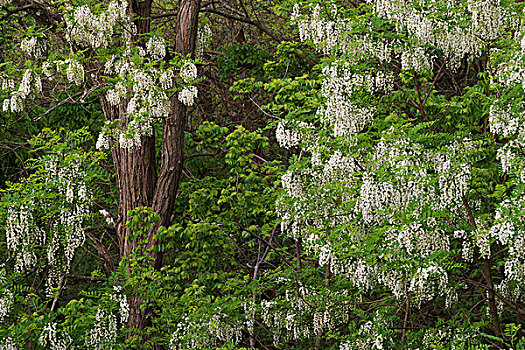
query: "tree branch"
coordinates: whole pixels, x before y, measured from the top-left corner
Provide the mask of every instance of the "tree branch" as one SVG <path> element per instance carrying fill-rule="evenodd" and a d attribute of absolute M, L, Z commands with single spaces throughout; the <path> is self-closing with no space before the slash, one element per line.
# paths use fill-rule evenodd
<path fill-rule="evenodd" d="M 235 15 L 215 8 L 207 8 L 202 10 L 202 12 L 211 13 L 219 15 L 226 18 L 248 24 L 253 25 L 259 29 L 266 34 L 275 41 L 279 43 L 286 41 L 290 41 L 278 34 L 273 31 L 257 19 L 246 16 Z M 305 55 L 297 51 L 293 51 L 295 55 L 300 58 L 307 62 L 307 64 L 314 67 L 317 63 Z"/>

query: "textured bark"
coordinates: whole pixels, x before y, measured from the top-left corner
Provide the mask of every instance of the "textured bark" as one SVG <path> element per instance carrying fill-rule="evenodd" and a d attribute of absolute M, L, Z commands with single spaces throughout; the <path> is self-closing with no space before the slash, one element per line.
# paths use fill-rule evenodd
<path fill-rule="evenodd" d="M 171 224 L 171 216 L 175 202 L 176 193 L 178 189 L 183 163 L 184 133 L 184 129 L 186 125 L 186 116 L 187 108 L 175 97 L 171 99 L 170 116 L 163 121 L 163 139 L 160 168 L 158 181 L 156 186 L 152 206 L 153 210 L 160 216 L 161 220 L 160 225 L 167 226 Z M 182 0 L 179 5 L 176 26 L 176 43 L 175 50 L 184 56 L 189 55 L 193 55 L 197 33 L 198 15 L 200 7 L 200 0 Z M 158 268 L 162 265 L 162 253 L 154 253 L 155 266 Z M 149 239 L 150 245 L 156 243 L 153 239 L 153 232 L 151 232 Z"/>
<path fill-rule="evenodd" d="M 163 122 L 162 146 L 159 173 L 156 172 L 157 166 L 155 156 L 155 137 L 143 137 L 140 148 L 127 149 L 115 148 L 113 152 L 113 158 L 116 165 L 117 181 L 119 192 L 119 239 L 121 243 L 121 256 L 125 257 L 130 255 L 137 247 L 137 242 L 126 238 L 128 233 L 125 227 L 128 211 L 140 206 L 150 206 L 161 218 L 160 225 L 167 226 L 171 225 L 171 218 L 179 185 L 183 165 L 184 131 L 186 124 L 187 107 L 180 103 L 175 94 L 170 103 L 170 114 Z M 176 24 L 176 51 L 184 56 L 193 54 L 196 39 L 198 14 L 200 6 L 200 0 L 182 0 L 179 4 L 178 14 Z M 135 42 L 139 45 L 143 45 L 142 34 L 149 32 L 152 1 L 133 1 L 132 6 L 133 13 L 137 17 L 135 24 L 138 30 Z M 131 311 L 128 327 L 141 332 L 149 323 L 148 318 L 151 312 L 150 308 L 141 308 L 142 302 L 142 295 L 135 295 L 130 297 Z M 163 257 L 159 251 L 150 253 L 155 268 L 161 268 Z M 155 244 L 154 236 L 156 228 L 148 233 L 148 243 L 146 249 Z"/>

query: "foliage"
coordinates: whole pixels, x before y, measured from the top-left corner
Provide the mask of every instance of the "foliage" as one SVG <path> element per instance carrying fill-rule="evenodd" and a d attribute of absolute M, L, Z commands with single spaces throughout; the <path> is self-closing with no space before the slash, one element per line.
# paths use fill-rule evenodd
<path fill-rule="evenodd" d="M 154 13 L 151 29 L 137 35 L 133 26 L 145 18 L 130 16 L 127 2 L 45 2 L 59 19 L 46 25 L 41 18 L 20 16 L 15 4 L 0 1 L 0 22 L 17 15 L 20 22 L 0 30 L 7 49 L 0 67 L 1 125 L 29 139 L 30 151 L 15 161 L 11 152 L 8 164 L 25 163 L 24 176 L 3 186 L 0 202 L 0 253 L 4 261 L 0 269 L 0 348 L 170 349 L 469 349 L 524 348 L 522 329 L 525 253 L 523 214 L 525 182 L 524 133 L 525 40 L 521 22 L 523 3 L 469 0 L 404 2 L 379 0 L 354 3 L 333 2 L 255 1 L 245 5 L 206 4 L 201 12 L 200 59 L 173 50 L 176 39 L 169 26 L 171 13 Z M 149 187 L 138 181 L 123 182 L 122 178 L 156 180 L 167 164 L 182 171 L 181 181 L 162 197 L 177 198 L 168 218 L 146 205 Z M 184 138 L 184 163 L 140 163 L 150 157 L 168 161 L 175 153 L 158 153 L 178 131 Z M 39 126 L 17 120 L 34 104 L 32 117 L 67 129 L 45 130 L 32 138 Z M 193 113 L 186 132 L 166 124 L 179 108 Z M 236 38 L 210 38 L 222 48 L 207 51 L 208 27 Z M 14 36 L 24 55 L 18 56 L 9 38 Z M 117 166 L 124 158 L 131 164 L 126 174 Z M 127 191 L 136 205 L 124 211 Z M 156 7 L 175 11 L 170 3 L 158 1 Z M 96 148 L 90 132 L 99 132 Z M 165 139 L 156 141 L 154 135 L 164 133 Z M 87 96 L 96 91 L 99 102 Z M 93 123 L 93 130 L 77 126 Z"/>

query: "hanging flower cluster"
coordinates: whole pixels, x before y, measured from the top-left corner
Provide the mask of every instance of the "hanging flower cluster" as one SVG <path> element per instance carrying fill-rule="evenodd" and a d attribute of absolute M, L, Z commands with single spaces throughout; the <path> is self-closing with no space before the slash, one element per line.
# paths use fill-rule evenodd
<path fill-rule="evenodd" d="M 40 336 L 39 341 L 40 345 L 46 348 L 53 350 L 61 350 L 74 349 L 73 341 L 69 335 L 63 331 L 60 333 L 57 332 L 57 323 L 48 323 L 44 328 Z"/>
<path fill-rule="evenodd" d="M 71 13 L 66 18 L 66 31 L 68 40 L 77 44 L 93 48 L 107 47 L 118 23 L 123 22 L 129 23 L 128 5 L 127 1 L 117 0 L 113 0 L 108 4 L 107 8 L 99 13 L 93 13 L 87 4 L 72 9 Z"/>
<path fill-rule="evenodd" d="M 99 308 L 96 315 L 95 323 L 93 327 L 88 333 L 86 337 L 86 346 L 90 349 L 99 350 L 103 350 L 111 347 L 116 343 L 117 335 L 117 321 L 115 316 L 110 312 L 106 311 L 102 308 Z"/>
<path fill-rule="evenodd" d="M 243 325 L 239 322 L 229 322 L 227 314 L 226 316 L 219 308 L 205 320 L 201 319 L 196 321 L 192 320 L 186 315 L 183 319 L 183 321 L 178 323 L 176 329 L 171 338 L 170 343 L 170 349 L 174 350 L 193 349 L 200 349 L 214 346 L 221 342 L 238 343 L 242 336 Z"/>
<path fill-rule="evenodd" d="M 17 90 L 14 89 L 16 83 L 12 80 L 4 76 L 3 78 L 0 76 L 2 90 L 10 92 L 11 96 L 9 99 L 5 99 L 2 104 L 2 108 L 4 112 L 10 111 L 14 113 L 19 112 L 23 110 L 24 101 L 28 98 L 31 93 L 40 93 L 42 90 L 42 84 L 41 79 L 32 69 L 26 69 L 23 74 Z"/>
<path fill-rule="evenodd" d="M 114 76 L 119 80 L 113 87 L 106 92 L 106 99 L 113 106 L 118 107 L 126 116 L 127 123 L 116 127 L 111 127 L 111 122 L 107 121 L 105 126 L 99 137 L 97 144 L 97 148 L 109 148 L 111 139 L 115 139 L 122 148 L 141 147 L 141 137 L 152 135 L 155 119 L 168 118 L 170 111 L 170 93 L 175 87 L 175 80 L 177 75 L 173 69 L 163 69 L 147 64 L 150 60 L 147 56 L 141 58 L 142 65 L 138 63 L 132 50 L 128 50 L 118 58 L 113 56 L 105 63 L 105 74 Z M 197 96 L 197 86 L 191 85 L 197 77 L 197 67 L 191 61 L 184 61 L 178 75 L 181 81 L 182 89 L 178 94 L 178 98 L 185 106 L 192 106 Z M 164 43 L 156 39 L 148 42 L 148 49 L 153 59 L 160 57 L 165 51 L 160 52 L 159 45 L 164 45 Z"/>

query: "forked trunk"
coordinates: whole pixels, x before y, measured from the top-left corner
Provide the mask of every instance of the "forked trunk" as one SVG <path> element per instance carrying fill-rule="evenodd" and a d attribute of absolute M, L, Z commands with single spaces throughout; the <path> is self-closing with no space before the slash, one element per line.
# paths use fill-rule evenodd
<path fill-rule="evenodd" d="M 119 194 L 119 217 L 117 229 L 120 243 L 120 253 L 122 257 L 128 257 L 138 246 L 136 240 L 126 238 L 128 234 L 125 224 L 127 220 L 127 212 L 141 206 L 151 207 L 161 218 L 160 225 L 169 226 L 179 184 L 183 162 L 184 130 L 186 123 L 186 107 L 177 98 L 176 93 L 170 103 L 170 114 L 163 122 L 162 147 L 159 171 L 157 175 L 157 162 L 155 158 L 155 136 L 147 137 L 142 137 L 141 147 L 130 149 L 114 148 L 112 155 L 116 168 L 117 182 Z M 175 23 L 176 33 L 176 39 L 175 50 L 184 56 L 193 55 L 197 32 L 197 23 L 200 6 L 200 0 L 180 0 L 177 18 Z M 130 315 L 128 327 L 134 330 L 129 336 L 135 335 L 147 326 L 149 309 L 141 307 L 143 303 L 143 296 L 136 294 L 129 297 L 130 307 Z M 138 31 L 136 43 L 141 42 L 141 35 L 150 32 L 150 19 L 152 2 L 134 0 L 132 6 L 133 14 L 139 19 L 135 20 Z M 163 258 L 162 253 L 158 252 L 150 253 L 155 268 L 161 268 Z M 114 116 L 108 114 L 119 112 L 105 103 L 105 111 L 107 120 L 113 120 Z M 149 231 L 146 249 L 155 244 L 154 236 L 156 229 Z"/>

